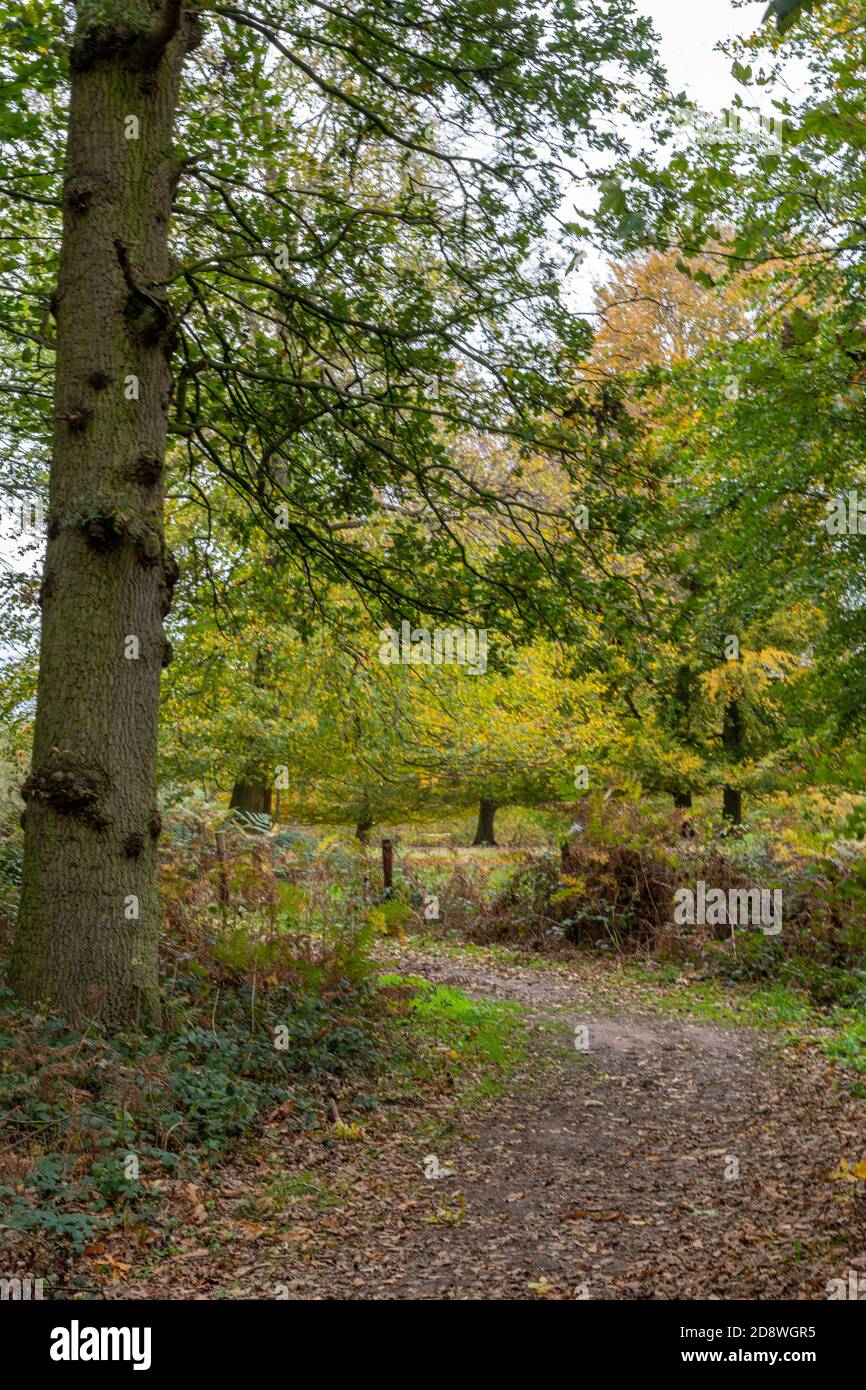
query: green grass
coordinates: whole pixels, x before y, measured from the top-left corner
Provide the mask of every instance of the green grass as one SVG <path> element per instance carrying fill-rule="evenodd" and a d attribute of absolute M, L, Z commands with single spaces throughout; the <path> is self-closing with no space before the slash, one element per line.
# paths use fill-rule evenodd
<path fill-rule="evenodd" d="M 734 1026 L 749 1026 L 784 1032 L 783 1044 L 795 1043 L 818 1046 L 832 1061 L 849 1070 L 849 1085 L 854 1096 L 866 1098 L 866 1082 L 857 1079 L 857 1074 L 866 1074 L 866 1016 L 861 1012 L 843 1008 L 823 1009 L 816 1007 L 804 992 L 780 983 L 757 986 L 729 985 L 713 981 L 687 981 L 677 984 L 683 967 L 673 964 L 654 971 L 639 966 L 629 970 L 631 978 L 648 985 L 644 995 L 647 1004 L 660 1010 L 702 1021 Z"/>
<path fill-rule="evenodd" d="M 264 1195 L 273 1205 L 273 1210 L 278 1213 L 284 1212 L 287 1208 L 292 1208 L 301 1199 L 312 1199 L 317 1211 L 328 1211 L 343 1205 L 343 1198 L 323 1179 L 306 1170 L 299 1170 L 287 1174 L 274 1177 L 264 1190 Z"/>
<path fill-rule="evenodd" d="M 831 1059 L 860 1073 L 866 1073 L 866 1017 L 847 1015 L 837 1021 L 837 1027 L 832 1037 L 823 1040 L 822 1048 Z M 852 1087 L 854 1094 L 862 1098 L 866 1095 L 866 1084 L 856 1081 Z"/>
<path fill-rule="evenodd" d="M 632 991 L 625 1011 L 635 1007 L 725 1026 L 744 1026 L 782 1033 L 781 1045 L 816 1046 L 848 1073 L 847 1080 L 854 1095 L 866 1098 L 866 1015 L 853 1008 L 821 1008 L 803 990 L 779 981 L 756 984 L 699 979 L 685 973 L 689 968 L 681 962 L 651 963 L 619 960 L 617 973 L 626 987 L 638 985 L 637 999 Z M 423 981 L 413 981 L 427 990 L 413 1004 L 414 1026 L 434 1040 L 449 1041 L 458 1054 L 456 1069 L 469 1075 L 480 1068 L 483 1077 L 474 1094 L 495 1094 L 526 1053 L 519 1006 L 502 1002 L 470 1000 L 455 990 L 434 989 Z M 578 958 L 559 963 L 497 945 L 478 945 L 418 937 L 410 944 L 445 955 L 547 969 L 554 965 L 581 971 Z M 600 995 L 596 1007 L 600 1013 L 621 1011 L 624 1001 Z"/>
<path fill-rule="evenodd" d="M 433 936 L 418 933 L 407 936 L 406 943 L 408 947 L 436 955 L 443 955 L 453 959 L 477 959 L 496 964 L 514 965 L 542 970 L 550 970 L 558 964 L 556 958 L 494 942 L 479 944 L 461 939 L 457 936 Z"/>
<path fill-rule="evenodd" d="M 670 977 L 670 971 L 649 972 L 639 966 L 630 973 L 632 978 L 650 985 L 645 995 L 646 999 L 664 1012 L 686 1015 L 702 1021 L 751 1026 L 770 1029 L 809 1026 L 815 1023 L 817 1014 L 803 993 L 782 984 L 733 988 L 719 982 L 690 979 L 680 984 Z M 682 976 L 682 967 L 673 967 L 676 978 Z"/>
<path fill-rule="evenodd" d="M 499 1094 L 506 1080 L 520 1065 L 526 1056 L 527 1046 L 524 1008 L 514 1002 L 472 998 L 449 986 L 435 985 L 423 978 L 393 974 L 382 977 L 382 985 L 410 985 L 415 991 L 405 1015 L 397 1024 L 398 1037 L 404 1046 L 402 1060 L 405 1079 L 410 1084 L 452 1082 L 456 1100 L 462 1103 Z"/>
<path fill-rule="evenodd" d="M 815 1005 L 804 990 L 778 982 L 751 984 L 698 979 L 684 973 L 689 968 L 681 962 L 651 963 L 619 960 L 617 972 L 625 986 L 638 985 L 637 1007 L 724 1026 L 745 1026 L 781 1032 L 783 1045 L 796 1044 L 818 1046 L 829 1058 L 849 1071 L 848 1081 L 853 1094 L 866 1098 L 866 1063 L 866 1014 L 850 1008 L 822 1008 Z M 419 937 L 412 943 L 420 949 L 433 950 L 455 957 L 467 957 L 550 969 L 552 962 L 541 956 L 529 956 L 498 945 L 477 945 L 440 940 L 429 941 Z M 600 1013 L 621 1011 L 623 1004 L 614 997 L 599 996 L 596 1007 Z M 579 958 L 562 962 L 563 967 L 580 970 Z M 633 993 L 627 1009 L 636 1002 Z"/>

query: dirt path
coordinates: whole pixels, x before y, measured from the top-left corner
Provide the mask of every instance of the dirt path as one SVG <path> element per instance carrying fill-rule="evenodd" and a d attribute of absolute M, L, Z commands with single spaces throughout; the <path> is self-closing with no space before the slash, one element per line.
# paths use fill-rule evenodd
<path fill-rule="evenodd" d="M 772 1039 L 756 1030 L 691 1024 L 666 1017 L 594 1016 L 580 987 L 533 970 L 507 971 L 427 959 L 411 964 L 418 972 L 465 989 L 521 1002 L 561 1021 L 562 1058 L 539 1088 L 497 1104 L 475 1143 L 459 1147 L 452 1156 L 470 1219 L 449 1231 L 444 1268 L 439 1233 L 427 1227 L 404 1250 L 391 1292 L 437 1296 L 525 1296 L 529 1284 L 546 1279 L 554 1292 L 591 1298 L 729 1298 L 826 1297 L 825 1280 L 843 1267 L 866 1267 L 866 1203 L 827 1179 L 844 1153 L 864 1151 L 863 1107 L 850 1101 L 820 1057 L 783 1065 L 772 1053 Z M 574 1050 L 574 1028 L 586 1029 L 587 1052 Z"/>
<path fill-rule="evenodd" d="M 429 1147 L 410 1108 L 395 1116 L 373 1159 L 328 1153 L 307 1143 L 303 1152 L 272 1149 L 267 1164 L 297 1164 L 322 1184 L 292 1231 L 276 1239 L 265 1229 L 188 1267 L 189 1296 L 277 1297 L 487 1299 L 548 1297 L 601 1299 L 826 1298 L 826 1280 L 866 1268 L 866 1202 L 855 1185 L 829 1179 L 841 1157 L 864 1158 L 863 1104 L 852 1100 L 827 1062 L 814 1051 L 783 1057 L 773 1052 L 775 1034 L 685 1022 L 662 1016 L 598 1013 L 598 987 L 579 975 L 403 953 L 399 967 L 477 994 L 517 1000 L 529 1008 L 545 1065 L 531 1068 L 473 1120 L 458 1126 L 437 1159 L 450 1176 L 424 1177 Z M 227 1183 L 226 1207 L 256 1179 L 246 1170 Z M 574 1049 L 575 1028 L 586 1028 L 587 1051 Z M 333 1208 L 320 1198 L 335 1193 Z"/>

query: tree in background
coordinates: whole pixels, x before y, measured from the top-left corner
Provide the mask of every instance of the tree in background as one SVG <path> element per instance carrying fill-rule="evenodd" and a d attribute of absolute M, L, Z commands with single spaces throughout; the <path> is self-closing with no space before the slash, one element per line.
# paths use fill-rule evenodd
<path fill-rule="evenodd" d="M 559 345 L 572 331 L 538 234 L 560 205 L 557 167 L 616 144 L 605 118 L 649 69 L 648 27 L 625 2 L 550 11 L 525 0 L 496 9 L 445 2 L 419 19 L 399 6 L 344 14 L 322 3 L 189 8 L 180 0 L 136 10 L 107 0 L 77 10 L 58 4 L 34 16 L 9 15 L 10 81 L 4 85 L 12 255 L 8 286 L 13 339 L 44 347 L 33 374 L 21 351 L 22 388 L 53 378 L 53 428 L 39 679 L 32 769 L 26 783 L 25 878 L 10 977 L 20 997 L 112 1024 L 158 1022 L 156 734 L 160 676 L 171 654 L 162 630 L 178 575 L 163 530 L 167 438 L 184 441 L 189 488 L 207 505 L 209 479 L 224 477 L 284 554 L 300 609 L 315 574 L 393 598 L 411 591 L 409 555 L 441 581 L 433 602 L 440 612 L 472 608 L 478 579 L 453 565 L 459 550 L 446 523 L 432 536 L 412 516 L 414 499 L 436 510 L 466 504 L 468 484 L 452 461 L 448 438 L 470 422 L 492 436 L 564 445 L 545 425 L 557 396 Z M 383 487 L 401 509 L 386 564 L 337 529 Z M 313 120 L 339 133 L 343 180 L 295 156 L 291 130 Z M 351 172 L 361 156 L 388 146 L 403 154 L 403 177 L 374 198 L 355 196 Z M 538 551 L 515 580 L 530 606 L 551 560 Z M 35 246 L 49 216 L 51 249 L 33 276 Z M 484 391 L 460 367 L 481 363 Z M 23 422 L 45 438 L 45 411 Z M 288 117 L 281 108 L 287 88 L 297 95 Z M 438 267 L 437 293 L 431 294 L 428 264 Z"/>
<path fill-rule="evenodd" d="M 768 262 L 718 284 L 714 276 L 721 243 L 713 242 L 687 265 L 676 252 L 634 252 L 615 268 L 598 293 L 600 323 L 587 369 L 596 393 L 615 390 L 641 428 L 630 437 L 633 480 L 609 506 L 621 566 L 628 565 L 640 584 L 643 605 L 621 629 L 616 685 L 629 734 L 624 746 L 607 750 L 608 764 L 653 791 L 669 791 L 676 805 L 687 809 L 695 792 L 721 786 L 723 815 L 739 823 L 744 789 L 768 789 L 801 754 L 803 691 L 813 664 L 813 648 L 826 629 L 832 607 L 815 581 L 814 540 L 797 526 L 783 552 L 767 560 L 767 538 L 779 530 L 777 507 L 764 512 L 760 500 L 778 489 L 780 432 L 768 403 L 752 390 L 745 368 L 770 378 L 766 344 L 754 344 L 755 326 L 768 314 L 787 267 Z M 790 438 L 795 459 L 811 431 L 800 407 Z"/>

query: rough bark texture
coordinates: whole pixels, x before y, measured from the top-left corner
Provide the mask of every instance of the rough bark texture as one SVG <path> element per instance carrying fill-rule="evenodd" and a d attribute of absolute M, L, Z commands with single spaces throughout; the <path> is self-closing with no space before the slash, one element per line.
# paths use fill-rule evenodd
<path fill-rule="evenodd" d="M 495 803 L 490 800 L 482 798 L 480 802 L 478 821 L 473 846 L 490 845 L 495 845 L 494 830 L 494 818 L 497 807 Z"/>
<path fill-rule="evenodd" d="M 27 1001 L 113 1026 L 159 1022 L 156 743 L 160 672 L 171 654 L 162 627 L 178 572 L 163 540 L 163 472 L 171 378 L 172 322 L 162 283 L 168 277 L 168 226 L 179 169 L 171 145 L 182 59 L 196 35 L 178 5 L 169 0 L 165 11 L 118 27 L 116 5 L 94 4 L 80 20 L 71 57 L 71 99 L 64 180 L 63 237 L 56 299 L 57 353 L 48 536 L 43 582 L 41 652 L 32 770 L 22 789 L 26 804 L 23 891 L 10 975 L 14 990 Z M 127 138 L 129 116 L 138 117 L 138 138 Z"/>
<path fill-rule="evenodd" d="M 731 761 L 739 761 L 743 750 L 743 727 L 742 714 L 739 702 L 735 699 L 729 701 L 725 708 L 722 739 L 724 751 Z M 723 789 L 723 816 L 735 825 L 742 824 L 742 794 L 740 790 L 730 785 L 725 785 Z"/>

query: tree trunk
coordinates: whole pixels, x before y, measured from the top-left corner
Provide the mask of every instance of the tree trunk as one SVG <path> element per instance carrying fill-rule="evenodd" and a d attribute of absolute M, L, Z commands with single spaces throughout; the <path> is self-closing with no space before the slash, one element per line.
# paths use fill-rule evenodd
<path fill-rule="evenodd" d="M 480 846 L 484 845 L 495 846 L 496 842 L 494 836 L 494 818 L 497 807 L 493 801 L 483 798 L 480 800 L 478 821 L 473 846 Z"/>
<path fill-rule="evenodd" d="M 235 783 L 230 800 L 230 809 L 257 814 L 271 814 L 272 802 L 272 787 L 253 773 L 247 773 Z"/>
<path fill-rule="evenodd" d="M 741 758 L 743 749 L 743 721 L 739 700 L 733 699 L 727 703 L 724 714 L 722 742 L 724 750 L 730 760 L 737 761 Z M 742 824 L 742 794 L 740 790 L 726 783 L 723 788 L 723 817 L 735 825 Z"/>
<path fill-rule="evenodd" d="M 369 842 L 369 834 L 373 824 L 372 819 L 366 818 L 362 818 L 357 822 L 355 830 L 355 837 L 361 845 L 367 845 Z"/>
<path fill-rule="evenodd" d="M 671 729 L 678 741 L 689 744 L 688 725 L 693 699 L 694 680 L 691 668 L 686 664 L 682 664 L 677 671 L 674 687 L 667 711 L 667 719 Z M 672 791 L 674 807 L 678 809 L 692 809 L 692 792 L 688 789 L 674 787 Z"/>
<path fill-rule="evenodd" d="M 159 1024 L 156 745 L 160 674 L 171 653 L 161 628 L 178 572 L 163 537 L 163 477 L 174 331 L 163 287 L 169 273 L 167 231 L 179 169 L 171 145 L 182 61 L 197 32 L 176 0 L 166 0 L 166 13 L 155 18 L 145 5 L 134 19 L 120 19 L 121 7 L 104 0 L 80 8 L 71 59 L 71 95 L 64 178 L 63 232 L 56 297 L 57 347 L 47 548 L 41 593 L 41 651 L 32 768 L 21 792 L 26 800 L 23 888 L 9 982 L 24 1001 L 110 1026 Z"/>
<path fill-rule="evenodd" d="M 255 746 L 251 743 L 246 765 L 234 785 L 230 800 L 230 809 L 257 814 L 271 815 L 273 802 L 273 771 L 263 772 L 261 761 L 257 761 Z M 272 689 L 270 655 L 263 648 L 257 648 L 252 678 L 255 689 L 259 691 Z"/>

